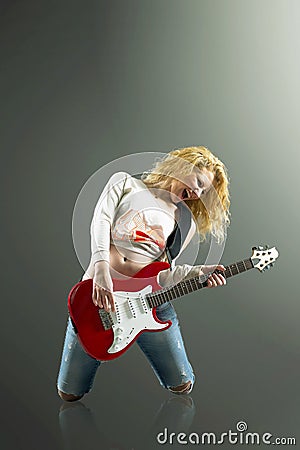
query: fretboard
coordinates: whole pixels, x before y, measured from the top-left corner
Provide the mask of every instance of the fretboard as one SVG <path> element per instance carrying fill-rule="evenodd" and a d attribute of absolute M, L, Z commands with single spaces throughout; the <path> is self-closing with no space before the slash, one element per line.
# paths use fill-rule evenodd
<path fill-rule="evenodd" d="M 168 301 L 172 300 L 201 289 L 207 286 L 207 281 L 206 281 L 210 274 L 207 274 L 200 277 L 195 277 L 184 280 L 176 284 L 171 286 L 154 292 L 146 295 L 146 298 L 151 308 L 164 304 Z M 225 266 L 225 271 L 219 271 L 226 277 L 224 278 L 229 278 L 233 276 L 241 273 L 251 269 L 254 267 L 251 259 L 250 258 L 232 264 L 228 266 Z"/>

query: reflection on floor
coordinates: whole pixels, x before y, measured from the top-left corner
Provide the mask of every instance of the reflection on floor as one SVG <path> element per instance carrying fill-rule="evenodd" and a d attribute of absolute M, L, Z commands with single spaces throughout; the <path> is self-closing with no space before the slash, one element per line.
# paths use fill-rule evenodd
<path fill-rule="evenodd" d="M 93 450 L 97 449 L 110 450 L 128 450 L 151 449 L 162 446 L 157 443 L 157 435 L 162 432 L 166 428 L 170 431 L 177 433 L 182 432 L 187 432 L 191 427 L 195 413 L 195 407 L 194 402 L 191 396 L 181 396 L 173 395 L 160 405 L 152 423 L 144 422 L 144 426 L 134 427 L 135 420 L 132 416 L 130 420 L 132 428 L 128 428 L 126 435 L 121 435 L 118 431 L 118 423 L 116 423 L 114 435 L 106 430 L 111 427 L 111 422 L 114 418 L 105 416 L 105 408 L 103 408 L 103 417 L 97 419 L 93 411 L 87 407 L 82 402 L 68 403 L 64 403 L 61 407 L 59 413 L 59 422 L 64 444 L 64 450 Z"/>

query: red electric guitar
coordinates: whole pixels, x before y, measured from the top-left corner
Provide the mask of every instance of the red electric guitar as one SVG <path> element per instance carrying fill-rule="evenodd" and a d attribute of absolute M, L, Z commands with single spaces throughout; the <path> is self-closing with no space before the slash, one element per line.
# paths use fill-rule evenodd
<path fill-rule="evenodd" d="M 167 262 L 154 262 L 139 271 L 134 277 L 127 279 L 113 279 L 115 307 L 115 312 L 107 312 L 94 305 L 92 301 L 92 292 L 93 280 L 89 279 L 79 282 L 71 289 L 68 299 L 68 305 L 70 316 L 81 343 L 86 352 L 93 357 L 100 360 L 108 360 L 115 359 L 126 351 L 134 342 L 141 333 L 159 331 L 170 327 L 172 321 L 162 322 L 156 317 L 156 307 L 166 302 L 206 287 L 206 280 L 209 275 L 184 280 L 163 290 L 157 282 L 157 273 L 170 267 Z M 228 278 L 253 268 L 263 271 L 271 266 L 278 256 L 278 252 L 275 247 L 270 249 L 266 247 L 252 247 L 252 256 L 248 259 L 226 266 L 223 275 Z"/>

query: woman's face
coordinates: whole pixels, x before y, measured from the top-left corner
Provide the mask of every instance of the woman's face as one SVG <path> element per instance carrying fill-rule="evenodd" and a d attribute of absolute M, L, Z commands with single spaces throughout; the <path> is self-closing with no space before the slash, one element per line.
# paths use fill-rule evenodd
<path fill-rule="evenodd" d="M 199 169 L 195 167 L 191 174 L 184 176 L 180 177 L 180 180 L 176 178 L 172 178 L 172 180 L 169 189 L 171 195 L 171 199 L 174 203 L 178 203 L 184 200 L 193 200 L 198 199 L 211 188 L 214 178 L 214 174 L 210 171 L 205 168 Z"/>

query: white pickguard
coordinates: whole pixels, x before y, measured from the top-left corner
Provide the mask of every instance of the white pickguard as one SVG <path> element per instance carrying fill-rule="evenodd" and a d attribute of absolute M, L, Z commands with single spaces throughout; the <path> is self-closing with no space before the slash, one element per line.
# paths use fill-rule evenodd
<path fill-rule="evenodd" d="M 152 310 L 147 304 L 145 300 L 145 295 L 152 292 L 152 286 L 150 285 L 140 291 L 134 292 L 114 292 L 115 307 L 116 311 L 110 314 L 113 323 L 112 327 L 114 334 L 114 340 L 112 346 L 108 349 L 108 353 L 115 353 L 120 351 L 130 344 L 133 339 L 143 330 L 161 330 L 168 327 L 168 324 L 159 323 L 153 318 Z"/>

